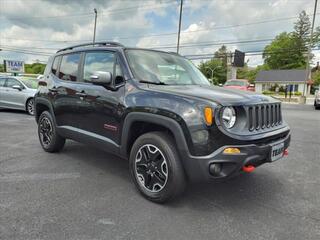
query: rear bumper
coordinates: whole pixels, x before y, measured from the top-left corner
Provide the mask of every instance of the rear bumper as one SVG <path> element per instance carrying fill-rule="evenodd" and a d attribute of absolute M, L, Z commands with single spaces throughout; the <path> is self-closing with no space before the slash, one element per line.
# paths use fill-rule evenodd
<path fill-rule="evenodd" d="M 263 164 L 271 161 L 271 157 L 270 157 L 272 145 L 282 142 L 284 143 L 284 149 L 287 149 L 289 146 L 291 136 L 289 132 L 284 138 L 280 139 L 275 142 L 269 142 L 261 144 L 235 145 L 227 145 L 220 148 L 215 151 L 209 155 L 205 156 L 191 156 L 187 154 L 182 154 L 184 162 L 185 170 L 188 176 L 191 181 L 195 181 L 224 180 L 239 174 L 244 166 L 251 165 L 257 167 Z M 241 150 L 239 154 L 224 154 L 223 152 L 226 147 L 235 147 Z M 214 174 L 210 173 L 209 169 L 211 164 L 219 164 L 220 170 L 218 174 Z"/>

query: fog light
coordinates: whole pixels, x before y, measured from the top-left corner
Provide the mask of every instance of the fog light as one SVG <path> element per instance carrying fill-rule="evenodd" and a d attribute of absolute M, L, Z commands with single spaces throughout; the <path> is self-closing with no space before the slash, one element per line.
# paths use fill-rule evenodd
<path fill-rule="evenodd" d="M 224 149 L 223 153 L 226 154 L 240 154 L 240 152 L 241 154 L 240 149 L 236 148 L 227 148 L 225 149 Z"/>
<path fill-rule="evenodd" d="M 216 176 L 220 175 L 221 169 L 222 171 L 222 165 L 218 163 L 219 164 L 210 164 L 209 169 L 210 174 L 214 176 Z"/>

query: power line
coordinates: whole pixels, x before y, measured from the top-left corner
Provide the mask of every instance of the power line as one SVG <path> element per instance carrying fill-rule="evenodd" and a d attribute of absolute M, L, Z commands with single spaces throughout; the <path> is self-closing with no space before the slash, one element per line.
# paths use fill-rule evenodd
<path fill-rule="evenodd" d="M 271 41 L 275 38 L 268 38 L 264 39 L 251 39 L 253 40 L 247 39 L 242 39 L 238 41 L 232 40 L 210 41 L 201 42 L 188 44 L 188 42 L 183 45 L 181 45 L 181 48 L 194 47 L 205 46 L 224 45 L 236 44 L 240 45 L 241 44 L 246 44 L 250 43 L 251 44 L 265 42 Z M 5 45 L 1 44 L 0 47 L 8 48 L 12 48 L 20 50 L 30 50 L 20 46 L 10 45 Z M 161 49 L 176 48 L 172 45 L 164 45 L 160 46 L 151 46 L 147 48 L 154 49 Z M 28 46 L 28 47 L 33 49 L 48 50 L 58 50 L 59 48 L 42 47 Z"/>

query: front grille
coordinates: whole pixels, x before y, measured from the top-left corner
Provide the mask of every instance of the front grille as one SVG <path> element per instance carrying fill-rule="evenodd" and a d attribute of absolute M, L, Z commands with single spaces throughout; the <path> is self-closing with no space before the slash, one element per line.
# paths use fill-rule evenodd
<path fill-rule="evenodd" d="M 265 104 L 250 106 L 247 107 L 247 111 L 248 127 L 249 131 L 263 130 L 275 127 L 281 124 L 282 122 L 281 108 L 281 104 L 279 103 L 275 103 L 277 104 Z"/>

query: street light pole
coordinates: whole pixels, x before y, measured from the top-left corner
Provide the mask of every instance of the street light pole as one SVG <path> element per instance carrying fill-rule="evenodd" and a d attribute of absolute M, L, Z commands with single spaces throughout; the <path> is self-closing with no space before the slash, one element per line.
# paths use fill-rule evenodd
<path fill-rule="evenodd" d="M 182 16 L 183 0 L 180 0 L 180 9 L 179 24 L 178 33 L 177 48 L 177 53 L 179 53 L 180 38 L 181 26 Z"/>
<path fill-rule="evenodd" d="M 306 68 L 306 74 L 303 91 L 304 102 L 306 102 L 306 96 L 307 88 L 306 90 L 307 84 L 307 82 L 309 78 L 311 78 L 310 64 L 310 60 L 311 50 L 313 43 L 313 36 L 314 26 L 316 14 L 317 8 L 317 4 L 318 0 L 315 0 L 315 3 L 313 17 L 311 30 L 309 46 L 308 47 L 307 57 Z"/>
<path fill-rule="evenodd" d="M 210 70 L 211 72 L 211 79 L 213 82 L 213 78 L 214 72 L 215 70 L 221 67 L 222 66 L 217 66 L 214 68 L 213 69 L 207 66 L 205 68 Z"/>
<path fill-rule="evenodd" d="M 94 23 L 94 27 L 93 42 L 93 46 L 95 43 L 96 34 L 96 30 L 97 16 L 97 10 L 98 9 L 94 8 L 95 19 Z"/>

